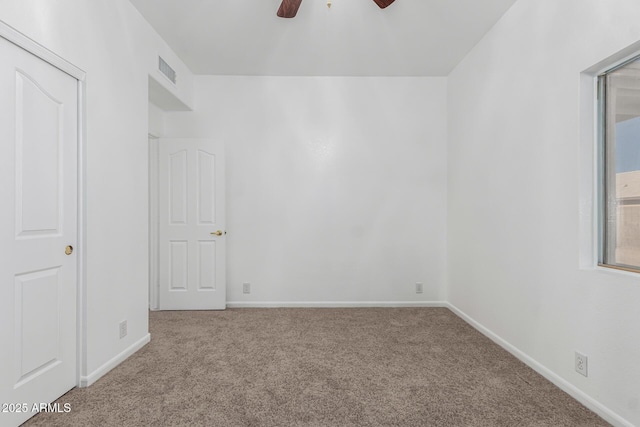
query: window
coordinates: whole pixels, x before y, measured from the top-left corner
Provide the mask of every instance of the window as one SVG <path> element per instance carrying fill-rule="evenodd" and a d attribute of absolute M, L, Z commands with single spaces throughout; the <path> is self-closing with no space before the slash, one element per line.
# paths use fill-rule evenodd
<path fill-rule="evenodd" d="M 598 77 L 599 91 L 600 132 L 599 169 L 600 191 L 599 197 L 600 216 L 600 243 L 599 264 L 606 266 L 631 270 L 640 272 L 640 55 L 605 72 Z"/>

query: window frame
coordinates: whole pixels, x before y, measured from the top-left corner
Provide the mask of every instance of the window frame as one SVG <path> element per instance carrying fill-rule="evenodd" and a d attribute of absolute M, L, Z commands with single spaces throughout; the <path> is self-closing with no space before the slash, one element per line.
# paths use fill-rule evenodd
<path fill-rule="evenodd" d="M 596 196 L 597 206 L 597 266 L 602 267 L 636 273 L 640 273 L 640 266 L 634 266 L 623 264 L 615 264 L 606 262 L 607 252 L 615 248 L 616 236 L 609 233 L 608 219 L 611 214 L 608 207 L 612 204 L 607 200 L 612 197 L 608 191 L 610 181 L 615 179 L 615 172 L 610 171 L 610 165 L 608 160 L 611 156 L 615 156 L 615 148 L 606 142 L 610 139 L 607 113 L 610 100 L 607 83 L 607 76 L 633 62 L 640 61 L 640 53 L 637 53 L 597 74 L 596 78 L 597 126 L 597 143 L 596 158 L 597 180 Z M 617 211 L 612 214 L 617 216 Z"/>

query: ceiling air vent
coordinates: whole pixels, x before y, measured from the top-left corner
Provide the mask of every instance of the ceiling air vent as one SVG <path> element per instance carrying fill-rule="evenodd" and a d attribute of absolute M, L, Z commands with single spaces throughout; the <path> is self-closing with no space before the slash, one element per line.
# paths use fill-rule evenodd
<path fill-rule="evenodd" d="M 174 69 L 169 66 L 165 60 L 161 57 L 159 57 L 159 68 L 160 72 L 164 75 L 175 85 L 176 83 L 176 73 Z"/>

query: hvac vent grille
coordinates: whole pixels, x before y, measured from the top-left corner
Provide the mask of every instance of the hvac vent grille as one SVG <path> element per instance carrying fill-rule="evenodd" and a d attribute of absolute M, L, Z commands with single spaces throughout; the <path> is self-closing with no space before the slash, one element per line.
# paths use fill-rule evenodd
<path fill-rule="evenodd" d="M 176 78 L 177 76 L 175 70 L 172 69 L 162 57 L 159 57 L 159 68 L 160 72 L 164 75 L 175 85 L 176 83 Z"/>

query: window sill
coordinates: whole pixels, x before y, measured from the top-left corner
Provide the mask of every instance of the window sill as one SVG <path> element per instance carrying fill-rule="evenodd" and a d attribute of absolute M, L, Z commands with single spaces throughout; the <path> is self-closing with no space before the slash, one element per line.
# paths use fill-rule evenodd
<path fill-rule="evenodd" d="M 616 274 L 621 274 L 626 276 L 635 277 L 639 277 L 640 269 L 634 269 L 629 267 L 625 267 L 603 264 L 598 263 L 594 269 L 597 271 Z"/>

